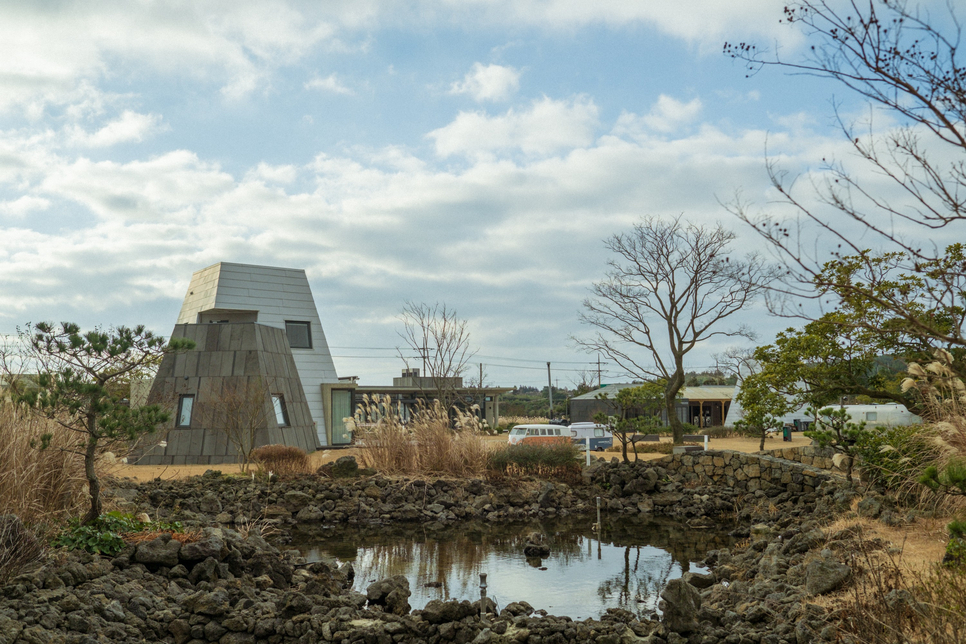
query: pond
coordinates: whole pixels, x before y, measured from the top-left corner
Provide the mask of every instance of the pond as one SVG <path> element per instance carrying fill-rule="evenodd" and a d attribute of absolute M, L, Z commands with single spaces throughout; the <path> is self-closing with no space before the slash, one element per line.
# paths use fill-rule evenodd
<path fill-rule="evenodd" d="M 379 531 L 324 528 L 312 534 L 298 534 L 289 547 L 298 548 L 310 562 L 328 557 L 351 563 L 356 571 L 354 589 L 364 593 L 370 582 L 401 574 L 410 581 L 412 607 L 417 610 L 433 599 L 466 599 L 474 601 L 480 598 L 480 573 L 487 573 L 487 595 L 501 608 L 511 601 L 527 601 L 536 609 L 580 619 L 600 617 L 609 608 L 623 608 L 643 618 L 656 613 L 659 596 L 667 582 L 687 572 L 708 572 L 697 564 L 709 550 L 733 545 L 726 526 L 700 530 L 672 520 L 624 518 L 604 524 L 599 540 L 589 520 L 562 520 L 506 524 L 473 523 L 444 527 L 434 524 L 386 527 Z M 541 559 L 524 557 L 523 550 L 532 532 L 544 533 L 551 554 Z"/>

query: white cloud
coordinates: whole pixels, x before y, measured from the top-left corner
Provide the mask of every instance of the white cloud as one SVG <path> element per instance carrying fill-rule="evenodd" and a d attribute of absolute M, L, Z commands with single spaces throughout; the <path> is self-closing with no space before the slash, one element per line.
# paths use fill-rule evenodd
<path fill-rule="evenodd" d="M 519 88 L 520 71 L 512 67 L 493 64 L 484 66 L 477 61 L 461 82 L 454 82 L 451 86 L 449 94 L 468 94 L 477 102 L 505 100 Z"/>
<path fill-rule="evenodd" d="M 78 126 L 73 126 L 69 129 L 68 136 L 70 142 L 78 146 L 96 148 L 108 147 L 119 143 L 134 142 L 141 142 L 148 136 L 160 129 L 162 119 L 160 115 L 152 114 L 140 114 L 126 109 L 118 119 L 109 123 L 94 133 L 86 132 Z"/>
<path fill-rule="evenodd" d="M 74 103 L 78 89 L 86 82 L 127 75 L 142 75 L 146 69 L 163 74 L 181 75 L 221 85 L 223 96 L 238 98 L 264 85 L 275 68 L 296 62 L 317 47 L 334 41 L 339 24 L 359 24 L 359 11 L 326 13 L 325 7 L 305 7 L 290 2 L 270 0 L 240 4 L 209 0 L 201 0 L 176 8 L 167 3 L 124 3 L 116 2 L 49 4 L 5 3 L 0 7 L 0 72 L 5 90 L 0 94 L 0 110 L 20 106 L 35 119 L 47 106 Z"/>
<path fill-rule="evenodd" d="M 802 41 L 799 31 L 781 23 L 783 4 L 767 0 L 734 0 L 728 3 L 717 0 L 680 0 L 676 2 L 630 2 L 626 0 L 507 0 L 449 0 L 442 3 L 460 19 L 477 23 L 519 26 L 523 24 L 546 30 L 570 30 L 581 26 L 602 24 L 612 26 L 653 25 L 665 33 L 696 43 L 709 52 L 719 51 L 724 39 L 759 37 L 788 46 Z"/>
<path fill-rule="evenodd" d="M 172 152 L 144 161 L 121 163 L 110 161 L 95 162 L 82 157 L 72 161 L 56 160 L 39 187 L 43 192 L 82 204 L 100 217 L 122 221 L 178 220 L 187 224 L 198 208 L 232 187 L 234 182 L 231 176 L 221 171 L 217 165 L 203 162 L 193 153 L 182 150 Z"/>
<path fill-rule="evenodd" d="M 564 149 L 586 146 L 593 141 L 595 131 L 598 126 L 598 109 L 591 99 L 581 96 L 568 101 L 558 101 L 545 97 L 532 103 L 528 110 L 520 112 L 510 109 L 505 114 L 494 116 L 479 112 L 460 112 L 454 121 L 447 125 L 431 132 L 427 136 L 434 140 L 437 154 L 444 157 L 459 154 L 472 156 L 506 150 L 519 150 L 527 154 L 545 155 Z"/>
<path fill-rule="evenodd" d="M 336 74 L 334 73 L 324 78 L 315 77 L 304 84 L 305 89 L 318 89 L 336 94 L 349 95 L 353 95 L 356 93 L 346 86 L 338 79 Z"/>
<path fill-rule="evenodd" d="M 195 79 L 221 86 L 221 95 L 233 100 L 270 87 L 276 71 L 319 51 L 367 52 L 372 30 L 381 27 L 425 29 L 438 25 L 526 25 L 543 30 L 570 30 L 589 25 L 648 25 L 716 52 L 724 39 L 761 39 L 787 48 L 803 40 L 798 30 L 779 23 L 781 4 L 768 0 L 683 0 L 677 3 L 610 0 L 583 2 L 572 0 L 434 0 L 400 4 L 376 1 L 304 3 L 288 0 L 254 0 L 245 3 L 199 0 L 175 7 L 168 3 L 3 3 L 0 7 L 0 74 L 4 90 L 0 95 L 0 112 L 16 106 L 35 119 L 50 106 L 63 106 L 76 101 L 78 89 L 86 82 L 98 83 L 101 79 L 143 76 L 144 71 Z M 455 87 L 479 100 L 500 100 L 514 89 L 518 72 L 510 67 L 480 65 Z M 347 89 L 330 76 L 331 91 Z"/>
<path fill-rule="evenodd" d="M 644 115 L 639 115 L 626 112 L 622 113 L 615 126 L 614 133 L 623 136 L 628 136 L 636 138 L 646 138 L 652 133 L 668 135 L 680 131 L 683 127 L 694 123 L 703 108 L 701 100 L 696 98 L 686 103 L 677 100 L 669 96 L 662 94 L 648 113 Z"/>
<path fill-rule="evenodd" d="M 298 172 L 298 168 L 293 165 L 272 165 L 262 162 L 257 167 L 246 174 L 245 181 L 264 181 L 276 183 L 287 184 L 291 183 L 297 178 Z"/>
<path fill-rule="evenodd" d="M 47 210 L 51 202 L 47 199 L 25 195 L 15 200 L 4 202 L 0 202 L 0 211 L 9 215 L 15 218 L 22 218 L 32 213 Z"/>

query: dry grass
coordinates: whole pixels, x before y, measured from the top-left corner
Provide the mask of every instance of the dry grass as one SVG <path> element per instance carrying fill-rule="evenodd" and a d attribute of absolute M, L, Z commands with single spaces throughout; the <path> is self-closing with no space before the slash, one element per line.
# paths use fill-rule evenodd
<path fill-rule="evenodd" d="M 550 420 L 546 417 L 540 416 L 501 416 L 499 420 L 499 427 L 510 427 L 521 424 L 548 424 Z"/>
<path fill-rule="evenodd" d="M 469 476 L 479 476 L 485 470 L 487 447 L 479 421 L 476 417 L 456 409 L 455 428 L 450 428 L 450 417 L 439 402 L 417 409 L 407 423 L 402 422 L 397 408 L 388 397 L 363 400 L 359 415 L 370 423 L 361 431 L 363 465 L 387 474 Z"/>
<path fill-rule="evenodd" d="M 966 642 L 966 569 L 942 567 L 939 563 L 945 551 L 946 533 L 944 519 L 918 519 L 914 524 L 892 527 L 868 518 L 843 518 L 825 527 L 829 540 L 825 546 L 836 551 L 853 569 L 853 579 L 846 589 L 832 595 L 809 598 L 810 602 L 828 609 L 839 622 L 839 640 L 859 644 L 950 644 Z"/>
<path fill-rule="evenodd" d="M 636 446 L 629 443 L 626 450 L 630 453 L 636 452 L 640 454 L 655 454 L 668 455 L 672 453 L 674 447 L 673 442 L 667 441 L 660 441 L 656 442 L 638 442 Z M 604 451 L 621 454 L 623 450 L 621 444 L 618 442 Z M 688 445 L 692 445 L 695 443 L 684 443 Z"/>
<path fill-rule="evenodd" d="M 267 445 L 255 449 L 252 453 L 252 461 L 258 466 L 261 471 L 280 477 L 290 477 L 310 473 L 309 459 L 304 451 L 294 446 L 278 445 Z"/>
<path fill-rule="evenodd" d="M 4 584 L 12 578 L 35 566 L 43 560 L 44 554 L 44 545 L 16 519 L 8 515 L 0 519 L 0 585 Z"/>
<path fill-rule="evenodd" d="M 60 449 L 71 443 L 69 432 L 52 422 L 15 409 L 11 404 L 0 402 L 0 514 L 16 514 L 28 526 L 34 529 L 42 529 L 57 524 L 81 511 L 86 502 L 82 457 Z M 52 434 L 51 446 L 44 450 L 37 449 L 43 434 Z"/>
<path fill-rule="evenodd" d="M 163 534 L 170 534 L 172 539 L 181 542 L 182 544 L 200 541 L 203 535 L 201 531 L 185 532 L 176 532 L 172 530 L 158 530 L 154 531 L 145 531 L 134 533 L 125 533 L 121 535 L 124 541 L 129 544 L 138 544 L 155 540 Z"/>

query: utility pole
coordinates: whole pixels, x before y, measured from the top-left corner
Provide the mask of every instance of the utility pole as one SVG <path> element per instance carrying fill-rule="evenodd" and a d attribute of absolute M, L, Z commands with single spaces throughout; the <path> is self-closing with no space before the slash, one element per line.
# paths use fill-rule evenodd
<path fill-rule="evenodd" d="M 601 366 L 600 355 L 598 352 L 597 361 L 598 384 L 598 388 L 602 388 L 601 370 Z"/>
<path fill-rule="evenodd" d="M 550 410 L 549 415 L 549 419 L 553 419 L 553 400 L 552 387 L 551 368 L 551 364 L 548 360 L 547 364 L 548 378 L 548 390 L 549 408 Z"/>
<path fill-rule="evenodd" d="M 480 396 L 479 411 L 481 420 L 485 420 L 485 399 L 483 379 L 483 363 L 479 363 L 479 380 Z"/>
<path fill-rule="evenodd" d="M 422 376 L 425 377 L 427 376 L 427 370 L 428 346 L 428 339 L 425 333 L 424 333 L 422 350 L 420 352 L 422 359 Z"/>

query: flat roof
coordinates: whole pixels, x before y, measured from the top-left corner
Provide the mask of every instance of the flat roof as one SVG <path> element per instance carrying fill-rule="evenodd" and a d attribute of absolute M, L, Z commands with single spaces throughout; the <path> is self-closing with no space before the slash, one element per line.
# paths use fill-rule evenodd
<path fill-rule="evenodd" d="M 695 401 L 714 400 L 732 400 L 735 387 L 731 386 L 713 386 L 681 387 L 679 398 L 683 400 Z M 572 400 L 595 400 L 599 394 L 603 394 L 608 398 L 615 396 L 621 390 L 640 386 L 640 383 L 617 383 L 605 385 L 601 388 L 573 398 Z"/>
<path fill-rule="evenodd" d="M 405 393 L 431 393 L 437 390 L 430 388 L 422 388 L 418 386 L 405 386 L 383 385 L 372 386 L 364 385 L 358 385 L 355 390 L 358 393 L 378 393 L 382 394 Z M 461 387 L 452 390 L 461 395 L 482 393 L 487 394 L 501 394 L 513 391 L 514 387 L 486 387 L 482 388 Z"/>

